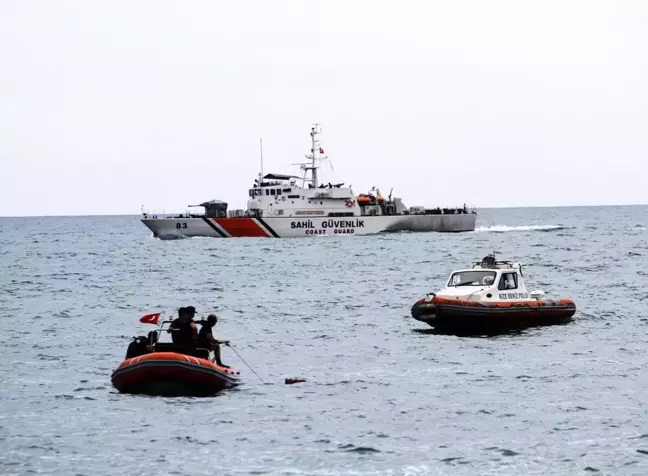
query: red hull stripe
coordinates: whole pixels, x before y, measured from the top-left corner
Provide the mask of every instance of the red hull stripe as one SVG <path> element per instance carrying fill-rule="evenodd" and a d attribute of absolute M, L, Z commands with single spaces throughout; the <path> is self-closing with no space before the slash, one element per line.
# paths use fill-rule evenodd
<path fill-rule="evenodd" d="M 214 222 L 224 229 L 231 237 L 269 237 L 270 235 L 251 218 L 213 218 Z"/>
<path fill-rule="evenodd" d="M 280 237 L 262 218 L 259 217 L 255 219 L 260 226 L 267 232 L 273 236 L 273 237 L 278 238 Z"/>
<path fill-rule="evenodd" d="M 219 236 L 224 237 L 228 237 L 228 235 L 218 226 L 207 218 L 203 217 L 204 222 L 218 234 Z"/>

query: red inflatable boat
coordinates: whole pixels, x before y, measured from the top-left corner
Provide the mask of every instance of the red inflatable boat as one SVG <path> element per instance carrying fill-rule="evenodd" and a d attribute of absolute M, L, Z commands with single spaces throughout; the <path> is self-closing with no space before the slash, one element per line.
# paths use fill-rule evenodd
<path fill-rule="evenodd" d="M 173 352 L 152 352 L 144 355 L 124 360 L 113 373 L 111 378 L 113 386 L 121 393 L 141 394 L 165 396 L 211 396 L 222 390 L 233 387 L 239 384 L 238 372 L 230 368 L 221 367 L 205 359 Z"/>

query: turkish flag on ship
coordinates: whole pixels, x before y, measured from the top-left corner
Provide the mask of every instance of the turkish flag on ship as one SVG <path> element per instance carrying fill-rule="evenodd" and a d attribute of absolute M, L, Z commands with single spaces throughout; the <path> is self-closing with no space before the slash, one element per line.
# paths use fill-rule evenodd
<path fill-rule="evenodd" d="M 319 150 L 320 153 L 323 154 L 324 154 L 324 152 L 323 148 L 320 147 Z"/>
<path fill-rule="evenodd" d="M 141 323 L 157 324 L 159 318 L 161 314 L 162 313 L 151 313 L 153 314 L 148 314 L 141 317 L 140 320 Z"/>

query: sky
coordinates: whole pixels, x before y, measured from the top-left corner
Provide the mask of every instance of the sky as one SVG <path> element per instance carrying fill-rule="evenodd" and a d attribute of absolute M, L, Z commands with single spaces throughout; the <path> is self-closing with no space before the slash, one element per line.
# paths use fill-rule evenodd
<path fill-rule="evenodd" d="M 357 194 L 376 186 L 403 199 L 405 205 L 499 207 L 648 203 L 648 1 L 510 0 L 396 1 L 326 0 L 218 1 L 115 0 L 106 2 L 3 0 L 0 9 L 0 216 L 138 214 L 141 206 L 152 211 L 185 211 L 187 205 L 213 199 L 225 200 L 231 208 L 246 208 L 248 190 L 259 172 L 259 138 L 263 138 L 264 172 L 296 173 L 310 147 L 310 125 L 322 124 L 321 144 L 333 165 L 323 163 L 322 180 L 351 185 Z"/>

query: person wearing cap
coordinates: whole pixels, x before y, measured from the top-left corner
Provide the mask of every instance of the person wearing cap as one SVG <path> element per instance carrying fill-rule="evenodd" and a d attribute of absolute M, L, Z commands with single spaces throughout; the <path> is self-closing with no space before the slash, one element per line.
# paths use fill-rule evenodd
<path fill-rule="evenodd" d="M 196 311 L 192 305 L 188 307 L 181 307 L 178 311 L 178 318 L 173 321 L 167 330 L 172 334 L 172 339 L 173 343 L 180 347 L 182 353 L 192 355 L 195 353 L 197 345 L 197 325 L 192 321 Z"/>
<path fill-rule="evenodd" d="M 220 344 L 229 345 L 231 341 L 225 340 L 219 340 L 215 339 L 212 333 L 212 329 L 216 324 L 218 320 L 216 314 L 211 314 L 207 317 L 207 321 L 201 321 L 201 328 L 198 334 L 198 347 L 213 350 L 217 365 L 228 368 L 230 367 L 221 362 Z"/>

